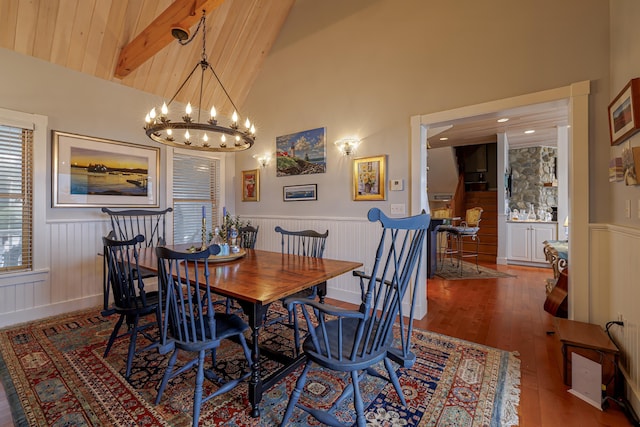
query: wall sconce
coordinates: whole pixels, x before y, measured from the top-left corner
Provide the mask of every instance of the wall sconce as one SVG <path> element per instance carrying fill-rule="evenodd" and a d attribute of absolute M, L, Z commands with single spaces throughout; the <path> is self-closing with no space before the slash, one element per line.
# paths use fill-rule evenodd
<path fill-rule="evenodd" d="M 254 155 L 253 158 L 257 160 L 263 169 L 267 167 L 271 159 L 271 155 L 269 154 L 264 154 L 262 155 Z"/>
<path fill-rule="evenodd" d="M 360 143 L 360 140 L 355 138 L 346 138 L 336 141 L 335 140 L 335 144 L 343 155 L 348 156 L 355 152 Z"/>
<path fill-rule="evenodd" d="M 563 225 L 565 232 L 565 240 L 568 240 L 568 231 L 569 225 L 568 216 L 567 216 L 564 221 Z"/>

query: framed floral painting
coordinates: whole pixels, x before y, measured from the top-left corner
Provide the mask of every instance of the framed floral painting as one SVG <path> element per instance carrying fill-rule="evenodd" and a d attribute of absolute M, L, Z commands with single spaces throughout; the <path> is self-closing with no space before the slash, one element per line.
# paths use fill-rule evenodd
<path fill-rule="evenodd" d="M 367 201 L 386 200 L 385 184 L 386 182 L 386 155 L 354 159 L 353 168 L 353 200 L 360 201 Z"/>
<path fill-rule="evenodd" d="M 250 170 L 242 171 L 242 201 L 259 201 L 259 195 L 260 191 L 259 184 L 259 169 Z"/>

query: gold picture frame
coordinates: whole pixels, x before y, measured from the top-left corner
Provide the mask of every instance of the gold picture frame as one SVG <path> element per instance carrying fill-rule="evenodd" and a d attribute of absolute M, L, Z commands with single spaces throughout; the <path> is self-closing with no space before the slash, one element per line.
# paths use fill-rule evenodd
<path fill-rule="evenodd" d="M 242 171 L 242 201 L 259 201 L 260 187 L 259 173 L 259 169 L 248 170 Z"/>
<path fill-rule="evenodd" d="M 386 155 L 358 158 L 354 159 L 353 164 L 353 200 L 358 201 L 371 201 L 386 200 Z"/>

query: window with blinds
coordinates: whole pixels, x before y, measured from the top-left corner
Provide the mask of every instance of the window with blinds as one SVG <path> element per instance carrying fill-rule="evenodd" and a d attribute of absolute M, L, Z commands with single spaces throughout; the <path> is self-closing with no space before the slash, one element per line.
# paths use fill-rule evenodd
<path fill-rule="evenodd" d="M 173 164 L 173 228 L 174 244 L 187 243 L 200 243 L 202 239 L 202 214 L 204 209 L 206 218 L 207 236 L 214 226 L 212 218 L 218 219 L 220 187 L 220 160 L 174 153 Z"/>
<path fill-rule="evenodd" d="M 0 273 L 11 271 L 31 269 L 32 265 L 32 162 L 33 130 L 0 125 L 0 178 Z"/>

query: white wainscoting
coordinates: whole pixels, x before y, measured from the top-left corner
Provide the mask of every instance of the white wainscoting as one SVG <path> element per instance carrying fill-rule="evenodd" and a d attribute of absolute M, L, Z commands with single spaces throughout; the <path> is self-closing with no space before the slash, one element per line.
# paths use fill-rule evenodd
<path fill-rule="evenodd" d="M 622 316 L 624 327 L 613 325 L 610 330 L 621 351 L 621 369 L 627 383 L 627 396 L 636 413 L 640 413 L 640 304 L 640 229 L 599 224 L 590 226 L 590 259 L 590 322 L 605 326 L 608 321 L 613 321 Z"/>
<path fill-rule="evenodd" d="M 48 222 L 46 229 L 49 238 L 38 240 L 50 242 L 46 251 L 49 269 L 30 272 L 3 275 L 0 281 L 0 327 L 20 323 L 102 304 L 102 282 L 103 260 L 99 254 L 102 250 L 101 237 L 107 234 L 108 222 L 99 220 L 82 221 L 72 220 Z"/>
<path fill-rule="evenodd" d="M 103 266 L 101 238 L 108 232 L 109 225 L 106 220 L 85 220 L 51 221 L 47 223 L 48 243 L 48 270 L 13 275 L 0 280 L 0 327 L 102 304 L 102 276 Z M 328 258 L 363 262 L 365 272 L 370 272 L 381 229 L 379 223 L 371 223 L 365 218 L 301 218 L 282 216 L 241 217 L 260 227 L 256 245 L 257 249 L 281 251 L 280 236 L 273 231 L 277 225 L 290 230 L 312 229 L 320 232 L 329 231 L 324 257 Z M 358 304 L 361 298 L 358 280 L 349 273 L 328 281 L 328 296 L 335 299 Z M 426 312 L 426 284 L 416 304 L 416 317 L 422 317 Z M 411 301 L 408 297 L 403 305 L 404 312 L 408 313 Z M 426 268 L 425 262 L 421 268 Z"/>
<path fill-rule="evenodd" d="M 320 232 L 329 231 L 324 256 L 326 258 L 359 262 L 364 264 L 363 270 L 368 273 L 371 271 L 376 249 L 380 239 L 381 227 L 379 222 L 371 223 L 365 218 L 311 218 L 307 217 L 302 218 L 283 216 L 255 216 L 241 218 L 250 220 L 252 225 L 260 227 L 257 238 L 256 249 L 275 251 L 281 251 L 281 236 L 274 231 L 276 225 L 288 230 L 301 230 L 310 229 Z M 327 297 L 356 304 L 361 302 L 360 288 L 358 280 L 348 273 L 327 282 Z M 415 307 L 416 317 L 421 318 L 426 312 L 426 283 L 422 293 L 418 292 L 419 296 Z M 414 289 L 409 289 L 408 294 L 403 303 L 403 313 L 409 313 L 411 301 L 409 296 L 413 294 Z M 422 269 L 426 269 L 426 261 L 423 261 Z"/>

